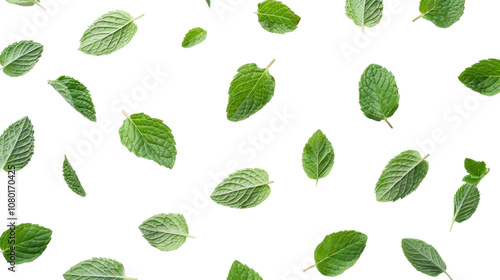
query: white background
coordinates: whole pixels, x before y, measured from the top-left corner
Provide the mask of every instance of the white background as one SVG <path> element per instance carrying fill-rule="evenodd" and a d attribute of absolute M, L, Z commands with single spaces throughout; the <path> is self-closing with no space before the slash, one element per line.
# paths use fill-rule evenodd
<path fill-rule="evenodd" d="M 314 249 L 328 233 L 353 229 L 369 235 L 368 245 L 357 264 L 337 279 L 417 280 L 430 278 L 416 271 L 405 258 L 400 247 L 401 238 L 419 238 L 437 247 L 454 280 L 493 279 L 498 278 L 500 169 L 498 121 L 500 117 L 500 97 L 485 98 L 463 86 L 457 78 L 464 69 L 484 58 L 500 58 L 497 30 L 500 1 L 488 0 L 467 1 L 464 17 L 449 29 L 440 29 L 424 19 L 411 23 L 418 14 L 418 0 L 386 0 L 383 23 L 361 35 L 361 31 L 344 13 L 345 1 L 331 0 L 285 1 L 302 19 L 297 30 L 285 35 L 271 34 L 261 28 L 256 18 L 257 0 L 217 0 L 209 10 L 204 0 L 160 1 L 83 1 L 41 0 L 50 11 L 48 16 L 39 7 L 19 7 L 0 0 L 0 50 L 19 39 L 32 39 L 46 46 L 41 60 L 29 74 L 15 79 L 0 73 L 0 131 L 27 114 L 35 124 L 36 151 L 29 165 L 19 173 L 19 211 L 22 222 L 36 223 L 53 229 L 53 239 L 42 256 L 32 263 L 21 265 L 17 275 L 0 268 L 0 279 L 63 279 L 62 274 L 76 263 L 94 257 L 111 257 L 123 263 L 127 274 L 145 280 L 170 279 L 225 279 L 235 258 L 255 269 L 265 280 L 308 280 L 327 279 L 314 269 L 302 274 L 301 269 L 312 264 Z M 165 121 L 176 136 L 178 155 L 173 171 L 131 154 L 120 142 L 118 130 L 123 121 L 122 108 L 130 114 L 142 112 Z M 239 66 L 253 61 L 263 68 L 273 59 L 277 60 L 270 70 L 277 83 L 274 99 L 264 108 L 246 121 L 235 123 L 226 120 L 227 90 Z M 430 171 L 417 191 L 397 203 L 378 203 L 373 188 L 389 159 L 410 148 L 429 154 Z M 382 65 L 394 73 L 401 95 L 400 108 L 390 120 L 395 128 L 365 118 L 358 105 L 358 82 L 363 71 L 371 62 Z M 228 172 L 247 167 L 265 168 L 274 182 L 270 197 L 255 209 L 237 210 L 217 205 L 207 197 Z M 106 12 L 118 9 L 126 10 L 134 16 L 147 15 L 136 22 L 139 30 L 129 45 L 110 56 L 95 57 L 77 51 L 81 35 L 92 22 Z M 453 197 L 465 173 L 463 161 L 467 157 L 485 161 L 492 171 L 480 184 L 482 199 L 476 215 L 449 233 L 453 209 Z M 143 220 L 158 213 L 184 213 L 194 240 L 188 240 L 178 251 L 162 252 L 149 245 L 137 229 Z M 322 129 L 334 146 L 336 157 L 332 173 L 316 187 L 301 169 L 302 148 L 316 129 Z M 96 107 L 98 122 L 94 124 L 77 113 L 46 81 L 66 74 L 83 82 L 90 90 Z M 89 196 L 82 198 L 71 192 L 62 180 L 61 167 L 65 153 L 70 158 Z M 190 50 L 179 47 L 187 30 L 199 26 L 208 30 L 208 40 Z M 5 190 L 1 192 L 0 209 L 6 209 Z"/>

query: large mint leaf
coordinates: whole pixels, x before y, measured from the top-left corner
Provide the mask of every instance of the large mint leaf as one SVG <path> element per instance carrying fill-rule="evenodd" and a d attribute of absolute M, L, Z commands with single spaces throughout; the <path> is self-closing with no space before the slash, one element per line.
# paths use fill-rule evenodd
<path fill-rule="evenodd" d="M 123 124 L 119 130 L 119 134 L 123 145 L 136 155 L 136 156 L 152 160 L 165 167 L 172 169 L 174 165 L 177 153 L 175 140 L 171 130 L 168 126 L 164 124 L 162 120 L 152 118 L 143 113 L 135 114 L 129 116 L 124 112 L 126 118 Z"/>
<path fill-rule="evenodd" d="M 180 214 L 158 214 L 144 221 L 139 227 L 139 228 L 142 233 L 144 238 L 154 247 L 162 251 L 172 251 L 181 247 L 185 242 L 187 237 L 193 237 L 189 235 L 189 229 L 184 216 Z"/>
<path fill-rule="evenodd" d="M 68 160 L 66 156 L 65 157 L 63 164 L 63 173 L 64 179 L 70 189 L 75 193 L 83 197 L 87 196 L 86 195 L 86 192 L 83 187 L 75 171 Z"/>
<path fill-rule="evenodd" d="M 75 109 L 81 114 L 88 119 L 94 122 L 96 121 L 96 114 L 93 102 L 90 94 L 87 88 L 82 83 L 75 79 L 67 76 L 60 76 L 57 80 L 53 80 L 47 81 L 56 91 L 60 93 L 63 98 Z"/>
<path fill-rule="evenodd" d="M 414 19 L 413 21 L 415 21 L 422 17 L 432 22 L 437 26 L 443 28 L 447 28 L 459 21 L 464 12 L 465 6 L 465 0 L 421 0 L 419 8 L 421 15 Z"/>
<path fill-rule="evenodd" d="M 43 47 L 41 44 L 31 41 L 21 41 L 12 44 L 3 50 L 0 56 L 0 63 L 2 66 L 1 70 L 7 75 L 11 77 L 18 77 L 23 75 L 29 72 L 36 64 L 41 56 L 43 51 Z"/>
<path fill-rule="evenodd" d="M 34 134 L 33 125 L 28 117 L 24 117 L 7 128 L 0 137 L 0 169 L 9 170 L 9 166 L 14 166 L 16 170 L 20 170 L 28 164 L 34 152 Z"/>
<path fill-rule="evenodd" d="M 215 189 L 211 196 L 212 200 L 221 205 L 241 209 L 254 207 L 262 203 L 270 194 L 271 190 L 269 186 L 273 182 L 269 181 L 269 177 L 266 171 L 257 168 L 255 169 L 243 169 L 231 174 L 221 183 Z"/>
<path fill-rule="evenodd" d="M 133 22 L 143 16 L 142 15 L 134 19 L 129 13 L 117 10 L 109 12 L 98 19 L 85 31 L 80 41 L 80 45 L 79 50 L 87 54 L 99 56 L 102 55 L 108 55 L 126 46 L 132 39 L 137 31 L 137 25 Z"/>
<path fill-rule="evenodd" d="M 33 261 L 42 255 L 51 240 L 52 231 L 49 229 L 35 224 L 26 223 L 15 226 L 15 244 L 11 244 L 11 229 L 7 229 L 0 237 L 0 248 L 6 260 L 10 261 L 11 246 L 15 246 L 14 255 L 15 253 L 15 261 L 16 265 L 32 262 Z"/>
<path fill-rule="evenodd" d="M 270 75 L 269 70 L 270 66 L 274 63 L 274 59 L 265 69 L 259 68 L 256 64 L 252 63 L 244 65 L 238 69 L 238 72 L 231 83 L 229 91 L 229 99 L 226 111 L 228 120 L 235 122 L 247 119 L 248 118 L 263 108 L 273 97 L 275 88 L 275 82 L 274 77 Z"/>
<path fill-rule="evenodd" d="M 236 260 L 237 261 L 234 261 L 230 269 L 229 274 L 227 278 L 227 280 L 262 280 L 262 277 L 255 271 L 249 267 Z"/>
<path fill-rule="evenodd" d="M 388 118 L 392 116 L 398 108 L 399 104 L 399 94 L 395 79 L 392 73 L 385 68 L 379 65 L 371 64 L 364 72 L 359 83 L 359 102 L 362 110 L 366 117 L 378 121 L 384 120 L 392 129 L 392 125 L 388 122 Z"/>
<path fill-rule="evenodd" d="M 326 236 L 324 240 L 318 245 L 314 253 L 315 265 L 303 270 L 306 271 L 314 267 L 318 269 L 320 273 L 326 276 L 336 276 L 340 275 L 355 264 L 365 249 L 368 237 L 362 233 L 354 231 L 341 231 Z"/>
<path fill-rule="evenodd" d="M 489 59 L 485 60 L 482 60 L 463 71 L 459 77 L 459 79 L 464 85 L 473 90 L 487 96 L 492 96 L 500 93 L 500 60 L 496 59 Z"/>
<path fill-rule="evenodd" d="M 408 260 L 414 267 L 417 271 L 421 272 L 430 276 L 436 277 L 443 273 L 445 273 L 451 280 L 451 278 L 446 272 L 447 267 L 446 265 L 437 251 L 434 247 L 428 244 L 423 241 L 416 239 L 402 239 L 402 247 L 404 254 Z"/>
<path fill-rule="evenodd" d="M 303 168 L 309 178 L 316 180 L 316 186 L 320 178 L 325 178 L 330 172 L 334 164 L 334 151 L 331 143 L 323 133 L 321 130 L 317 130 L 309 140 L 303 150 L 302 158 L 302 162 Z"/>
<path fill-rule="evenodd" d="M 67 271 L 63 276 L 65 280 L 137 280 L 137 278 L 125 277 L 125 271 L 124 266 L 119 262 L 115 260 L 111 259 L 103 258 L 92 258 L 92 259 L 83 261 L 74 266 Z"/>
<path fill-rule="evenodd" d="M 192 29 L 188 32 L 183 40 L 182 45 L 183 48 L 190 48 L 199 44 L 203 42 L 207 37 L 207 31 L 201 28 L 197 27 Z"/>
<path fill-rule="evenodd" d="M 425 160 L 428 156 L 422 158 L 418 152 L 410 150 L 402 153 L 395 157 L 388 163 L 378 181 L 375 189 L 377 200 L 383 202 L 395 201 L 403 198 L 415 191 L 426 176 L 429 166 L 428 162 Z"/>
<path fill-rule="evenodd" d="M 362 27 L 363 34 L 365 27 L 373 27 L 377 25 L 381 20 L 383 13 L 383 0 L 346 0 L 346 8 L 345 6 L 347 16 L 354 21 L 355 24 Z"/>
<path fill-rule="evenodd" d="M 272 33 L 285 34 L 285 33 L 294 31 L 297 27 L 301 19 L 298 15 L 297 15 L 287 6 L 280 1 L 272 0 L 266 0 L 258 4 L 258 9 L 257 13 L 259 22 L 262 27 L 266 30 Z"/>

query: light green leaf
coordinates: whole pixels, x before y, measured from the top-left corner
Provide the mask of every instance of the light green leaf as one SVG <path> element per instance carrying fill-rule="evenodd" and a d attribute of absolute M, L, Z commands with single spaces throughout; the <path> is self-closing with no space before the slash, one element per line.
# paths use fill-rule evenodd
<path fill-rule="evenodd" d="M 189 235 L 189 229 L 184 216 L 180 214 L 158 214 L 144 221 L 139 227 L 139 228 L 142 233 L 144 238 L 154 247 L 162 251 L 172 251 L 181 247 L 186 241 L 186 237 L 194 238 Z"/>
<path fill-rule="evenodd" d="M 481 161 L 482 162 L 471 160 L 473 159 L 466 158 L 464 164 L 466 170 L 469 174 L 464 177 L 463 180 L 465 182 L 476 185 L 489 173 L 490 169 L 486 167 L 486 163 Z"/>
<path fill-rule="evenodd" d="M 421 0 L 419 9 L 421 14 L 416 18 L 412 21 L 415 21 L 422 17 L 432 22 L 437 26 L 443 28 L 447 28 L 459 21 L 464 12 L 465 6 L 465 0 Z"/>
<path fill-rule="evenodd" d="M 346 0 L 346 8 L 345 6 L 347 16 L 354 21 L 355 24 L 362 27 L 363 33 L 364 33 L 365 26 L 368 27 L 373 27 L 377 25 L 381 21 L 383 13 L 383 0 Z"/>
<path fill-rule="evenodd" d="M 463 71 L 459 77 L 459 79 L 464 85 L 473 90 L 487 96 L 493 96 L 500 93 L 500 60 L 496 59 L 489 59 L 485 60 L 482 60 Z"/>
<path fill-rule="evenodd" d="M 86 195 L 86 192 L 82 186 L 80 181 L 76 173 L 68 160 L 66 156 L 65 157 L 63 164 L 63 173 L 64 179 L 67 184 L 72 191 L 77 194 L 83 197 L 87 196 Z"/>
<path fill-rule="evenodd" d="M 9 166 L 14 166 L 16 171 L 23 169 L 29 162 L 34 152 L 34 134 L 33 125 L 28 117 L 24 117 L 7 128 L 0 137 L 0 169 L 9 170 Z"/>
<path fill-rule="evenodd" d="M 257 168 L 253 169 L 243 169 L 231 174 L 221 183 L 215 189 L 211 196 L 212 200 L 221 205 L 239 209 L 252 208 L 262 203 L 270 194 L 271 190 L 269 186 L 273 182 L 269 181 L 269 177 L 266 171 Z"/>
<path fill-rule="evenodd" d="M 119 262 L 115 260 L 111 259 L 103 258 L 92 258 L 92 259 L 83 261 L 74 266 L 67 271 L 63 276 L 65 280 L 137 280 L 137 278 L 125 277 L 125 271 L 124 266 Z"/>
<path fill-rule="evenodd" d="M 258 10 L 257 14 L 260 25 L 266 30 L 272 33 L 285 34 L 285 33 L 294 31 L 297 27 L 301 19 L 298 15 L 297 15 L 287 6 L 280 1 L 270 0 L 266 0 L 258 4 Z"/>
<path fill-rule="evenodd" d="M 269 74 L 269 69 L 274 62 L 274 60 L 264 69 L 260 68 L 255 64 L 252 63 L 244 65 L 238 69 L 238 72 L 231 83 L 229 91 L 229 99 L 226 111 L 228 120 L 235 122 L 247 119 L 248 118 L 263 108 L 273 97 L 275 88 L 275 82 L 274 77 Z"/>
<path fill-rule="evenodd" d="M 182 43 L 182 47 L 185 48 L 190 48 L 199 44 L 204 41 L 207 37 L 207 31 L 201 28 L 197 27 L 190 30 L 186 35 Z"/>
<path fill-rule="evenodd" d="M 11 77 L 18 77 L 23 75 L 29 72 L 36 64 L 41 56 L 43 51 L 43 47 L 41 44 L 31 41 L 26 41 L 26 40 L 11 44 L 11 45 L 4 49 L 0 56 L 0 64 L 4 67 L 0 68 L 7 75 Z"/>
<path fill-rule="evenodd" d="M 459 189 L 455 195 L 454 200 L 454 213 L 453 222 L 450 231 L 452 230 L 455 222 L 461 223 L 469 219 L 476 211 L 479 204 L 480 198 L 480 194 L 479 190 L 476 185 L 466 183 Z"/>
<path fill-rule="evenodd" d="M 0 238 L 0 248 L 6 260 L 10 261 L 11 246 L 15 246 L 15 261 L 16 265 L 32 262 L 33 261 L 42 255 L 51 240 L 52 231 L 49 229 L 35 224 L 25 223 L 16 226 L 14 230 L 15 234 L 15 244 L 11 244 L 12 240 L 11 237 L 12 233 L 10 228 L 3 233 Z"/>
<path fill-rule="evenodd" d="M 123 145 L 136 155 L 136 156 L 152 160 L 165 167 L 172 169 L 175 162 L 177 153 L 175 140 L 171 130 L 168 126 L 164 124 L 162 120 L 152 118 L 143 113 L 135 114 L 128 116 L 128 114 L 124 112 L 126 118 L 123 124 L 119 130 L 119 134 Z"/>
<path fill-rule="evenodd" d="M 427 173 L 429 166 L 428 162 L 425 160 L 429 155 L 421 159 L 419 152 L 410 150 L 400 154 L 391 160 L 387 165 L 378 181 L 375 189 L 377 200 L 383 202 L 396 201 L 405 197 L 416 190 L 425 177 Z"/>
<path fill-rule="evenodd" d="M 206 0 L 207 3 L 210 8 L 211 6 L 211 0 Z"/>
<path fill-rule="evenodd" d="M 129 13 L 117 10 L 109 12 L 98 19 L 86 30 L 81 39 L 79 50 L 87 54 L 99 56 L 102 55 L 108 55 L 126 46 L 133 38 L 137 31 L 137 26 L 134 21 L 144 16 L 144 14 L 134 19 Z"/>
<path fill-rule="evenodd" d="M 324 178 L 329 174 L 334 164 L 334 151 L 331 143 L 323 133 L 321 130 L 317 130 L 309 140 L 303 150 L 302 158 L 302 162 L 303 168 L 309 178 L 316 180 L 316 186 L 319 179 Z"/>
<path fill-rule="evenodd" d="M 262 278 L 259 274 L 249 267 L 243 264 L 236 260 L 235 260 L 232 265 L 228 275 L 227 280 L 262 280 Z"/>
<path fill-rule="evenodd" d="M 384 120 L 392 129 L 392 125 L 386 120 L 395 113 L 399 105 L 399 97 L 398 88 L 393 74 L 385 68 L 379 65 L 371 64 L 364 72 L 359 83 L 359 102 L 362 110 L 366 117 L 378 121 Z"/>
<path fill-rule="evenodd" d="M 47 10 L 44 7 L 39 4 L 40 0 L 5 0 L 9 3 L 14 4 L 21 6 L 31 6 L 36 5 L 43 9 L 43 10 Z"/>
<path fill-rule="evenodd" d="M 55 90 L 59 92 L 64 99 L 74 108 L 85 117 L 90 120 L 94 122 L 96 121 L 96 114 L 93 102 L 90 94 L 87 88 L 82 83 L 77 80 L 67 76 L 60 76 L 57 80 L 53 80 L 47 81 Z"/>
<path fill-rule="evenodd" d="M 437 251 L 434 247 L 420 240 L 416 239 L 402 239 L 402 247 L 404 254 L 408 260 L 414 267 L 417 271 L 421 272 L 430 276 L 436 277 L 443 273 L 445 273 L 451 280 L 451 278 L 446 271 L 447 267 Z"/>
<path fill-rule="evenodd" d="M 325 238 L 317 247 L 314 254 L 315 262 L 316 264 L 304 270 L 304 272 L 314 267 L 318 269 L 320 273 L 326 276 L 336 276 L 340 275 L 353 266 L 361 256 L 366 246 L 368 237 L 362 233 L 354 231 L 343 231 L 327 235 Z"/>

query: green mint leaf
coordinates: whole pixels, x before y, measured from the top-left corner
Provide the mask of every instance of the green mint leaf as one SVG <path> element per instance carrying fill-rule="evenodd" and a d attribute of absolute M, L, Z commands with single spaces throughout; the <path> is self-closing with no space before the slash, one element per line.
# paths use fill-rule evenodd
<path fill-rule="evenodd" d="M 144 16 L 144 14 L 134 19 L 129 13 L 117 10 L 109 12 L 98 19 L 86 30 L 81 39 L 79 50 L 87 54 L 99 56 L 104 55 L 108 55 L 126 46 L 133 38 L 137 31 L 137 26 L 134 21 Z"/>
<path fill-rule="evenodd" d="M 469 183 L 477 185 L 489 172 L 491 170 L 487 167 L 485 162 L 472 160 L 473 159 L 466 158 L 464 162 L 464 165 L 466 170 L 469 174 L 468 175 L 464 177 L 463 181 Z"/>
<path fill-rule="evenodd" d="M 452 230 L 455 222 L 461 223 L 469 219 L 476 211 L 479 204 L 480 198 L 480 194 L 479 190 L 476 185 L 465 183 L 456 193 L 454 199 L 454 215 L 452 225 L 450 231 Z"/>
<path fill-rule="evenodd" d="M 43 10 L 47 10 L 44 7 L 39 4 L 40 0 L 5 0 L 9 3 L 14 4 L 21 6 L 31 6 L 36 5 L 43 9 Z"/>
<path fill-rule="evenodd" d="M 266 30 L 272 33 L 285 34 L 285 33 L 294 31 L 297 27 L 301 19 L 298 15 L 297 15 L 287 6 L 280 1 L 270 0 L 266 0 L 258 4 L 258 10 L 257 14 L 260 25 Z"/>
<path fill-rule="evenodd" d="M 275 88 L 275 82 L 274 77 L 269 74 L 269 69 L 275 61 L 273 60 L 265 69 L 259 68 L 256 64 L 252 63 L 244 65 L 238 69 L 238 72 L 231 83 L 229 91 L 229 99 L 226 111 L 228 120 L 235 122 L 247 119 L 248 118 L 263 108 L 273 97 Z"/>
<path fill-rule="evenodd" d="M 35 224 L 26 223 L 15 226 L 15 245 L 8 242 L 11 236 L 11 229 L 7 229 L 0 237 L 0 248 L 6 260 L 10 261 L 11 246 L 15 246 L 16 265 L 32 262 L 33 261 L 42 255 L 51 240 L 52 231 L 49 229 Z"/>
<path fill-rule="evenodd" d="M 184 216 L 180 214 L 158 214 L 144 221 L 139 227 L 139 228 L 142 233 L 144 238 L 154 247 L 162 251 L 172 251 L 181 247 L 186 241 L 186 237 L 194 238 L 189 235 L 189 229 Z"/>
<path fill-rule="evenodd" d="M 465 0 L 421 0 L 419 9 L 421 14 L 412 21 L 415 21 L 422 17 L 432 22 L 438 27 L 447 28 L 459 21 L 464 12 L 465 8 Z"/>
<path fill-rule="evenodd" d="M 235 260 L 231 266 L 227 280 L 262 280 L 262 277 L 255 271 L 249 267 L 243 264 L 236 260 Z"/>
<path fill-rule="evenodd" d="M 399 104 L 399 94 L 395 79 L 392 73 L 385 68 L 379 65 L 371 64 L 364 72 L 359 83 L 359 102 L 362 110 L 365 116 L 376 121 L 384 120 L 392 129 L 392 125 L 388 122 L 388 118 L 392 116 L 398 108 Z"/>
<path fill-rule="evenodd" d="M 177 153 L 175 140 L 171 130 L 168 126 L 164 124 L 162 120 L 152 118 L 145 114 L 144 113 L 134 114 L 130 116 L 124 112 L 126 118 L 123 124 L 119 130 L 119 134 L 121 139 L 121 143 L 137 156 L 154 161 L 160 165 L 172 169 L 175 162 Z"/>
<path fill-rule="evenodd" d="M 365 26 L 368 27 L 373 27 L 377 25 L 381 21 L 383 13 L 383 0 L 347 0 L 345 8 L 347 16 L 354 21 L 355 24 L 362 27 L 363 33 L 364 33 Z"/>
<path fill-rule="evenodd" d="M 266 171 L 257 168 L 253 169 L 245 169 L 237 171 L 231 174 L 221 183 L 217 186 L 211 196 L 211 199 L 215 202 L 221 205 L 239 209 L 252 208 L 262 203 L 270 194 L 271 190 L 269 186 L 273 182 L 269 181 L 269 177 Z"/>
<path fill-rule="evenodd" d="M 199 44 L 203 42 L 207 37 L 207 31 L 201 28 L 197 27 L 192 29 L 188 32 L 183 40 L 182 45 L 183 48 L 190 48 Z"/>
<path fill-rule="evenodd" d="M 211 0 L 206 0 L 207 3 L 210 8 L 211 6 Z"/>
<path fill-rule="evenodd" d="M 125 270 L 123 264 L 117 261 L 112 259 L 102 258 L 92 258 L 92 259 L 83 261 L 72 267 L 66 272 L 63 276 L 65 280 L 137 280 L 137 278 L 131 278 L 125 276 Z"/>
<path fill-rule="evenodd" d="M 16 171 L 23 169 L 29 162 L 34 152 L 34 132 L 32 123 L 28 117 L 24 117 L 7 128 L 0 137 L 0 169 L 9 170 L 9 166 L 14 166 Z"/>
<path fill-rule="evenodd" d="M 2 66 L 1 70 L 7 75 L 11 77 L 18 77 L 23 75 L 29 72 L 35 66 L 42 54 L 43 50 L 43 46 L 40 44 L 32 41 L 28 41 L 24 40 L 24 41 L 17 42 L 12 44 L 3 50 L 0 56 L 0 63 Z"/>
<path fill-rule="evenodd" d="M 321 130 L 317 130 L 313 135 L 308 141 L 303 150 L 302 158 L 302 162 L 303 168 L 309 178 L 316 180 L 316 186 L 320 178 L 325 178 L 330 172 L 334 164 L 334 151 L 331 143 L 323 133 Z"/>
<path fill-rule="evenodd" d="M 65 157 L 63 164 L 63 173 L 64 179 L 67 184 L 72 191 L 77 194 L 83 197 L 87 196 L 86 195 L 86 192 L 82 186 L 80 181 L 76 173 L 68 160 L 66 156 Z"/>
<path fill-rule="evenodd" d="M 463 71 L 459 77 L 459 80 L 466 86 L 474 91 L 487 96 L 493 96 L 500 93 L 500 60 L 496 59 L 489 59 L 485 60 L 482 60 Z"/>
<path fill-rule="evenodd" d="M 93 102 L 90 94 L 88 90 L 82 83 L 77 80 L 67 76 L 60 76 L 57 80 L 53 80 L 47 81 L 56 91 L 60 93 L 63 98 L 75 109 L 85 117 L 90 120 L 94 122 L 96 121 L 96 114 Z"/>
<path fill-rule="evenodd" d="M 419 152 L 411 150 L 401 153 L 390 161 L 385 168 L 376 185 L 375 189 L 377 200 L 381 202 L 385 202 L 396 201 L 405 197 L 416 190 L 425 177 L 427 173 L 429 166 L 428 162 L 425 160 L 429 155 L 423 158 L 421 157 Z"/>
<path fill-rule="evenodd" d="M 335 233 L 326 236 L 324 240 L 318 245 L 314 253 L 315 265 L 312 266 L 304 270 L 304 272 L 312 268 L 316 267 L 320 273 L 326 276 L 336 276 L 340 275 L 353 266 L 361 256 L 366 246 L 368 237 L 362 233 L 354 231 L 343 231 Z"/>
<path fill-rule="evenodd" d="M 446 271 L 447 267 L 437 251 L 434 247 L 428 244 L 423 241 L 416 239 L 402 239 L 402 247 L 404 254 L 408 260 L 413 266 L 417 271 L 421 272 L 430 276 L 436 277 L 443 273 L 445 273 L 451 280 L 451 278 Z"/>

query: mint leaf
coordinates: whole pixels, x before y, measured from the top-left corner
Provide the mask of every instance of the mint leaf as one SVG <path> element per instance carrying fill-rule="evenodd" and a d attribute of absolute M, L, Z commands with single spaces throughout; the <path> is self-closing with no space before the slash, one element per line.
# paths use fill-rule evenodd
<path fill-rule="evenodd" d="M 139 228 L 142 233 L 144 238 L 154 247 L 162 251 L 172 251 L 181 247 L 185 242 L 187 237 L 193 238 L 195 237 L 189 236 L 188 226 L 183 215 L 177 214 L 158 214 L 144 221 L 139 227 Z"/>
<path fill-rule="evenodd" d="M 425 177 L 427 173 L 429 166 L 428 162 L 425 160 L 429 155 L 423 158 L 422 159 L 418 151 L 409 150 L 401 153 L 390 161 L 385 168 L 376 185 L 375 192 L 378 201 L 383 202 L 396 201 L 405 197 L 416 190 Z"/>
<path fill-rule="evenodd" d="M 235 260 L 231 266 L 227 280 L 262 280 L 262 277 L 256 272 L 252 269 L 236 260 Z"/>
<path fill-rule="evenodd" d="M 260 25 L 266 30 L 272 33 L 285 34 L 285 33 L 294 31 L 297 27 L 301 19 L 298 15 L 297 15 L 287 6 L 280 1 L 270 0 L 266 0 L 258 4 L 258 10 L 257 14 Z"/>
<path fill-rule="evenodd" d="M 368 237 L 362 233 L 354 231 L 343 231 L 335 233 L 326 236 L 322 242 L 318 245 L 314 253 L 314 254 L 316 264 L 304 270 L 304 272 L 314 267 L 318 269 L 320 273 L 326 276 L 336 276 L 340 275 L 353 266 L 358 260 L 365 249 Z"/>
<path fill-rule="evenodd" d="M 438 27 L 447 28 L 459 21 L 464 12 L 465 6 L 465 0 L 421 0 L 419 9 L 421 14 L 412 21 L 415 21 L 422 17 L 432 22 Z"/>
<path fill-rule="evenodd" d="M 40 44 L 32 41 L 28 41 L 24 40 L 19 42 L 14 43 L 4 49 L 0 55 L 0 64 L 4 67 L 0 68 L 7 75 L 11 77 L 18 77 L 23 75 L 29 72 L 35 66 L 42 54 L 43 50 L 43 46 Z"/>
<path fill-rule="evenodd" d="M 104 55 L 108 55 L 126 46 L 133 38 L 137 31 L 137 26 L 134 21 L 144 16 L 144 14 L 134 19 L 128 12 L 118 10 L 109 12 L 98 19 L 85 31 L 80 41 L 80 45 L 79 50 L 87 54 L 99 56 Z"/>
<path fill-rule="evenodd" d="M 77 80 L 67 76 L 60 76 L 57 80 L 53 80 L 47 81 L 55 90 L 59 92 L 64 99 L 74 108 L 85 117 L 90 120 L 94 122 L 96 121 L 96 114 L 93 102 L 90 94 L 88 90 L 82 83 Z"/>
<path fill-rule="evenodd" d="M 28 117 L 24 117 L 7 128 L 0 137 L 0 170 L 3 169 L 6 171 L 10 170 L 9 166 L 14 166 L 16 171 L 23 169 L 29 162 L 34 152 L 34 132 L 32 123 Z"/>
<path fill-rule="evenodd" d="M 334 151 L 331 143 L 323 133 L 321 130 L 317 130 L 309 140 L 303 150 L 302 158 L 302 162 L 303 168 L 309 178 L 316 180 L 316 186 L 320 178 L 325 178 L 330 172 L 334 164 Z"/>
<path fill-rule="evenodd" d="M 346 14 L 349 18 L 353 20 L 356 25 L 361 26 L 364 34 L 365 25 L 367 27 L 373 27 L 377 25 L 381 20 L 383 13 L 383 0 L 346 0 L 346 7 L 345 5 Z"/>
<path fill-rule="evenodd" d="M 485 176 L 489 173 L 490 169 L 486 167 L 486 163 L 481 161 L 481 162 L 466 158 L 464 164 L 466 170 L 469 174 L 464 177 L 463 181 L 468 183 L 477 185 Z"/>
<path fill-rule="evenodd" d="M 64 179 L 67 184 L 72 191 L 77 194 L 85 198 L 86 194 L 86 193 L 82 186 L 78 177 L 76 173 L 68 160 L 66 156 L 65 157 L 63 164 L 63 173 Z"/>
<path fill-rule="evenodd" d="M 83 261 L 72 267 L 66 272 L 63 276 L 65 280 L 137 280 L 137 278 L 131 278 L 125 276 L 125 270 L 123 264 L 117 261 L 112 259 L 102 258 L 92 258 L 92 259 Z"/>
<path fill-rule="evenodd" d="M 459 79 L 464 85 L 473 90 L 487 96 L 493 96 L 500 93 L 500 60 L 496 59 L 488 59 L 486 60 L 482 60 L 463 71 L 459 77 Z"/>
<path fill-rule="evenodd" d="M 44 7 L 39 4 L 40 0 L 5 0 L 9 3 L 14 4 L 21 6 L 30 6 L 37 5 L 44 10 L 46 10 Z"/>
<path fill-rule="evenodd" d="M 395 79 L 392 73 L 385 68 L 379 65 L 371 64 L 364 72 L 359 83 L 359 102 L 362 110 L 365 116 L 376 121 L 384 120 L 392 129 L 394 127 L 386 120 L 395 113 L 399 105 L 399 94 Z"/>
<path fill-rule="evenodd" d="M 238 72 L 231 83 L 229 91 L 229 99 L 226 111 L 228 120 L 235 122 L 247 119 L 248 118 L 263 108 L 273 97 L 275 88 L 275 82 L 274 77 L 269 74 L 269 69 L 275 61 L 273 60 L 265 69 L 259 68 L 256 64 L 252 63 L 244 65 L 238 69 Z"/>
<path fill-rule="evenodd" d="M 121 143 L 137 156 L 151 160 L 152 160 L 165 167 L 172 169 L 175 162 L 177 153 L 175 140 L 171 130 L 168 126 L 164 124 L 162 120 L 152 118 L 145 114 L 144 113 L 134 114 L 130 116 L 127 113 L 123 112 L 126 117 L 125 121 L 119 130 L 119 134 L 121 139 Z"/>
<path fill-rule="evenodd" d="M 266 171 L 256 168 L 254 169 L 245 169 L 237 171 L 229 175 L 223 182 L 218 185 L 210 197 L 217 203 L 221 205 L 239 209 L 252 208 L 262 203 L 270 194 L 271 190 L 269 186 L 273 182 L 269 181 L 269 177 Z"/>
<path fill-rule="evenodd" d="M 197 27 L 190 30 L 186 35 L 182 43 L 182 47 L 185 48 L 190 48 L 199 44 L 204 41 L 207 37 L 207 31 L 201 28 Z"/>
<path fill-rule="evenodd" d="M 9 262 L 10 258 L 11 247 L 15 246 L 16 265 L 32 262 L 33 261 L 42 255 L 51 240 L 52 231 L 50 229 L 34 224 L 24 223 L 15 227 L 15 244 L 9 243 L 12 234 L 10 228 L 5 231 L 0 237 L 0 248 L 6 260 Z"/>
<path fill-rule="evenodd" d="M 210 8 L 211 6 L 211 0 L 206 0 L 207 3 Z"/>
<path fill-rule="evenodd" d="M 451 280 L 451 278 L 446 271 L 447 267 L 437 251 L 434 247 L 428 244 L 423 241 L 416 239 L 402 239 L 402 247 L 404 254 L 408 260 L 413 266 L 417 271 L 421 272 L 430 276 L 436 277 L 443 273 L 445 273 Z"/>

